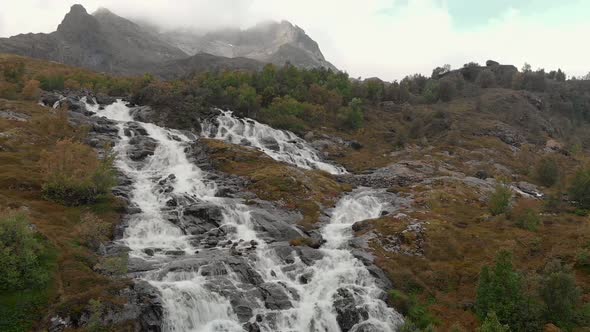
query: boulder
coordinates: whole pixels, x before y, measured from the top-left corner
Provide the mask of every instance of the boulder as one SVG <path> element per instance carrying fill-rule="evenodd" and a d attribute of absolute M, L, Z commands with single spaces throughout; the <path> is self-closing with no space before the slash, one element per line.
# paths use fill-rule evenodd
<path fill-rule="evenodd" d="M 349 289 L 339 288 L 334 296 L 334 308 L 336 312 L 336 319 L 341 330 L 344 332 L 350 331 L 352 327 L 360 322 L 367 320 L 369 316 L 367 309 L 361 307 L 357 307 L 353 295 Z"/>
<path fill-rule="evenodd" d="M 259 286 L 262 291 L 266 308 L 272 310 L 283 310 L 292 308 L 292 304 L 286 291 L 284 287 L 280 283 L 268 282 L 270 283 L 265 283 Z"/>
<path fill-rule="evenodd" d="M 493 60 L 487 60 L 486 62 L 486 66 L 489 67 L 501 65 L 499 63 Z"/>
<path fill-rule="evenodd" d="M 137 136 L 130 138 L 130 147 L 127 154 L 130 159 L 134 161 L 143 161 L 149 156 L 153 155 L 158 145 L 156 140 L 150 137 L 146 136 Z"/>

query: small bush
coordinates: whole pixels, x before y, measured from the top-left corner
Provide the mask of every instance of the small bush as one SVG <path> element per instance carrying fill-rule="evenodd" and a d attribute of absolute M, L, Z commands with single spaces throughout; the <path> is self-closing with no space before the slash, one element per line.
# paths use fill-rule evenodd
<path fill-rule="evenodd" d="M 116 256 L 105 257 L 101 259 L 99 263 L 95 267 L 95 269 L 101 271 L 106 274 L 116 276 L 120 276 L 125 275 L 128 271 L 128 255 L 126 253 Z"/>
<path fill-rule="evenodd" d="M 590 209 L 590 168 L 584 168 L 577 171 L 574 177 L 571 185 L 569 189 L 570 198 L 575 201 L 576 205 L 582 209 Z"/>
<path fill-rule="evenodd" d="M 476 82 L 481 88 L 489 88 L 495 86 L 496 82 L 496 79 L 494 74 L 491 70 L 487 69 L 481 71 L 477 77 Z"/>
<path fill-rule="evenodd" d="M 408 327 L 412 326 L 419 329 L 427 329 L 437 324 L 437 320 L 428 309 L 427 306 L 421 303 L 414 294 L 408 295 L 400 291 L 394 290 L 390 292 L 390 298 L 393 305 L 399 312 L 405 316 L 408 323 L 409 323 Z"/>
<path fill-rule="evenodd" d="M 503 184 L 498 184 L 494 191 L 489 199 L 488 206 L 490 213 L 495 216 L 506 212 L 509 208 L 512 197 L 512 191 L 507 185 Z"/>
<path fill-rule="evenodd" d="M 581 293 L 580 289 L 576 286 L 575 278 L 572 271 L 558 260 L 554 260 L 547 264 L 542 274 L 539 293 L 545 304 L 545 316 L 549 322 L 556 324 L 561 328 L 569 330 L 575 326 L 576 310 L 580 307 Z"/>
<path fill-rule="evenodd" d="M 551 158 L 543 158 L 538 163 L 535 171 L 535 175 L 538 182 L 542 185 L 546 187 L 551 187 L 556 184 L 559 179 L 560 175 L 559 167 L 555 159 Z"/>
<path fill-rule="evenodd" d="M 46 249 L 31 229 L 26 217 L 22 214 L 10 214 L 0 217 L 0 290 L 11 291 L 29 288 L 36 288 L 45 285 L 49 279 L 48 268 L 43 260 Z"/>
<path fill-rule="evenodd" d="M 9 99 L 9 100 L 13 100 L 18 98 L 18 87 L 17 85 L 13 83 L 3 82 L 0 81 L 0 98 Z"/>
<path fill-rule="evenodd" d="M 5 80 L 11 83 L 17 84 L 22 82 L 25 72 L 25 64 L 22 62 L 18 62 L 16 63 L 7 63 L 2 66 L 2 72 Z"/>
<path fill-rule="evenodd" d="M 513 220 L 518 227 L 531 231 L 536 231 L 541 223 L 540 212 L 539 214 L 540 207 L 538 202 L 534 200 L 521 200 L 512 210 L 510 214 L 511 219 Z"/>
<path fill-rule="evenodd" d="M 45 182 L 43 186 L 43 191 L 46 198 L 56 201 L 65 205 L 78 205 L 92 203 L 96 201 L 101 197 L 109 193 L 110 189 L 116 182 L 112 166 L 113 158 L 109 157 L 101 161 L 94 150 L 88 146 L 81 143 L 75 142 L 70 139 L 58 141 L 52 150 L 42 152 L 40 163 L 43 173 Z"/>
<path fill-rule="evenodd" d="M 93 299 L 89 301 L 89 309 L 90 317 L 87 326 L 87 330 L 90 332 L 101 332 L 108 331 L 102 320 L 102 316 L 104 312 L 104 305 L 98 300 Z"/>
<path fill-rule="evenodd" d="M 434 80 L 428 80 L 424 88 L 422 95 L 427 103 L 435 103 L 437 102 L 439 98 L 440 88 L 439 82 Z"/>
<path fill-rule="evenodd" d="M 57 74 L 51 73 L 49 74 L 40 76 L 39 79 L 41 88 L 46 91 L 63 90 L 65 86 L 65 79 L 63 75 L 61 74 Z"/>
<path fill-rule="evenodd" d="M 80 222 L 76 227 L 76 231 L 79 239 L 82 244 L 93 250 L 97 250 L 100 246 L 100 244 L 109 241 L 111 235 L 112 229 L 111 225 L 92 213 L 87 213 L 82 216 Z"/>
<path fill-rule="evenodd" d="M 457 89 L 456 85 L 454 81 L 449 79 L 444 79 L 440 81 L 439 86 L 439 96 L 442 101 L 447 102 L 451 101 L 454 97 L 457 91 Z"/>
<path fill-rule="evenodd" d="M 476 331 L 481 332 L 509 332 L 510 328 L 506 325 L 502 325 L 498 320 L 498 316 L 493 311 L 489 313 L 479 329 Z"/>
<path fill-rule="evenodd" d="M 23 98 L 29 100 L 36 100 L 39 98 L 41 90 L 40 89 L 40 82 L 36 80 L 29 80 L 24 86 L 21 92 Z"/>

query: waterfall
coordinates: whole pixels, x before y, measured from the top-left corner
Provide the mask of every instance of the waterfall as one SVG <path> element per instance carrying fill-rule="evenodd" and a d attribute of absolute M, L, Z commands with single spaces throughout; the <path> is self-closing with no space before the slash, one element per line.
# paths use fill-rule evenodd
<path fill-rule="evenodd" d="M 136 277 L 147 281 L 159 290 L 164 313 L 162 331 L 218 332 L 259 331 L 341 331 L 344 323 L 348 331 L 395 331 L 403 322 L 403 318 L 381 300 L 383 292 L 365 266 L 349 251 L 348 242 L 353 236 L 351 227 L 357 221 L 379 217 L 383 211 L 394 211 L 396 205 L 383 199 L 384 192 L 367 189 L 358 189 L 341 199 L 331 213 L 330 221 L 320 231 L 326 242 L 320 249 L 294 248 L 284 241 L 269 241 L 260 231 L 279 226 L 279 219 L 264 224 L 259 212 L 239 199 L 216 197 L 217 187 L 207 174 L 191 162 L 187 150 L 195 138 L 189 134 L 148 123 L 134 122 L 129 108 L 120 100 L 101 109 L 98 105 L 86 105 L 97 114 L 118 122 L 120 140 L 115 147 L 118 169 L 129 178 L 132 185 L 128 200 L 137 210 L 128 216 L 127 227 L 120 242 L 130 249 L 130 259 L 147 264 L 146 271 L 134 273 Z M 217 133 L 208 128 L 208 136 L 244 144 L 244 139 L 276 159 L 307 168 L 318 168 L 338 174 L 345 170 L 321 161 L 315 151 L 292 133 L 276 130 L 247 119 L 237 120 L 227 112 L 222 115 Z M 149 152 L 136 159 L 134 148 L 139 144 Z M 273 150 L 263 143 L 269 137 L 273 138 L 280 148 Z M 289 224 L 288 232 L 301 232 Z"/>
<path fill-rule="evenodd" d="M 280 161 L 292 164 L 305 169 L 318 169 L 323 170 L 332 174 L 345 174 L 346 170 L 342 167 L 332 165 L 321 160 L 317 151 L 310 146 L 307 142 L 291 132 L 282 130 L 278 130 L 266 125 L 251 119 L 241 119 L 234 116 L 231 111 L 226 111 L 218 110 L 221 114 L 213 121 L 205 122 L 203 126 L 203 135 L 205 137 L 223 140 L 235 144 L 239 144 L 256 148 L 262 151 L 274 159 Z"/>

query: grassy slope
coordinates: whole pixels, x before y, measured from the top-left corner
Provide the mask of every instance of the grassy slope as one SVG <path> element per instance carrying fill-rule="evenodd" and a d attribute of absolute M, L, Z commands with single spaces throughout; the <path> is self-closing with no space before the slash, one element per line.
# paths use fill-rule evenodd
<path fill-rule="evenodd" d="M 437 328 L 442 331 L 449 330 L 453 324 L 459 323 L 468 330 L 474 330 L 479 324 L 474 314 L 468 309 L 474 302 L 479 273 L 482 266 L 492 264 L 498 250 L 507 249 L 514 253 L 516 267 L 526 272 L 540 271 L 551 258 L 558 258 L 575 267 L 576 279 L 583 292 L 584 302 L 590 301 L 590 274 L 577 260 L 578 255 L 590 249 L 590 223 L 587 217 L 575 216 L 573 209 L 565 203 L 558 211 L 542 213 L 542 225 L 537 232 L 520 229 L 506 215 L 490 218 L 486 203 L 481 201 L 482 195 L 462 183 L 451 185 L 442 182 L 431 186 L 416 186 L 390 189 L 414 197 L 416 211 L 409 214 L 412 218 L 427 222 L 424 239 L 401 235 L 409 222 L 391 217 L 379 219 L 373 222 L 373 228 L 382 240 L 390 236 L 401 236 L 404 248 L 413 249 L 423 240 L 424 257 L 417 257 L 387 252 L 378 241 L 371 243 L 379 264 L 398 287 L 407 292 L 419 292 L 423 303 L 434 303 L 429 307 L 441 323 Z M 403 119 L 403 115 L 389 113 L 382 110 L 370 110 L 365 117 L 365 128 L 353 133 L 329 132 L 338 136 L 359 141 L 365 147 L 361 150 L 343 149 L 336 160 L 350 169 L 358 171 L 379 167 L 402 160 L 419 161 L 436 169 L 441 166 L 438 176 L 449 175 L 448 169 L 471 176 L 481 169 L 494 177 L 535 183 L 534 165 L 543 157 L 549 155 L 556 159 L 563 173 L 561 180 L 553 189 L 543 188 L 545 193 L 558 195 L 565 190 L 576 169 L 587 162 L 583 154 L 567 156 L 557 153 L 543 152 L 544 145 L 524 144 L 516 150 L 494 137 L 472 135 L 502 120 L 519 130 L 517 123 L 510 123 L 505 114 L 479 111 L 476 104 L 499 98 L 510 98 L 517 93 L 511 90 L 491 89 L 478 98 L 465 98 L 446 103 L 427 106 L 408 106 L 410 112 L 419 115 L 443 111 L 449 114 L 453 120 L 449 130 L 427 139 L 410 140 L 405 149 L 399 149 L 392 142 L 396 140 L 392 132 Z M 520 112 L 516 106 L 507 104 L 509 112 Z M 543 143 L 548 137 L 540 136 Z M 566 147 L 568 141 L 560 140 Z"/>
<path fill-rule="evenodd" d="M 52 254 L 48 257 L 48 268 L 52 270 L 53 280 L 47 289 L 27 291 L 8 294 L 0 294 L 0 319 L 2 331 L 19 331 L 26 330 L 45 315 L 60 313 L 76 317 L 85 309 L 90 299 L 99 299 L 107 303 L 122 304 L 116 294 L 118 289 L 126 285 L 126 281 L 110 279 L 92 270 L 98 259 L 97 255 L 79 244 L 74 230 L 80 219 L 81 213 L 94 212 L 103 219 L 114 224 L 120 220 L 116 211 L 118 204 L 112 199 L 91 206 L 77 207 L 66 207 L 43 199 L 41 192 L 41 175 L 37 162 L 41 151 L 50 145 L 45 132 L 34 125 L 32 121 L 25 122 L 13 121 L 0 118 L 0 205 L 0 211 L 6 209 L 20 209 L 27 212 L 31 221 L 49 245 Z M 9 110 L 31 116 L 35 119 L 47 114 L 48 110 L 39 106 L 34 102 L 20 101 L 9 101 L 0 99 L 0 110 Z"/>

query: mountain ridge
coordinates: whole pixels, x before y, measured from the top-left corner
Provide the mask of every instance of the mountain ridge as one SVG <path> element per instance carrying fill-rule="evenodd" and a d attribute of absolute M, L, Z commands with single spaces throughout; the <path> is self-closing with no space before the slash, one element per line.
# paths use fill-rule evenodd
<path fill-rule="evenodd" d="M 322 67 L 337 70 L 332 64 L 326 61 L 317 43 L 300 28 L 286 21 L 261 24 L 246 30 L 232 29 L 224 31 L 213 31 L 200 37 L 196 34 L 175 32 L 162 33 L 116 14 L 106 8 L 101 7 L 90 15 L 82 5 L 73 5 L 53 33 L 21 34 L 7 38 L 0 38 L 0 52 L 33 57 L 120 75 L 136 75 L 148 72 L 159 75 L 162 66 L 166 67 L 166 77 L 178 77 L 197 71 L 246 69 L 250 70 L 262 68 L 264 63 L 279 65 L 287 63 L 306 69 Z M 201 61 L 205 59 L 211 60 L 210 66 Z M 212 55 L 193 57 L 199 53 Z M 170 68 L 177 68 L 177 72 L 170 72 Z M 186 64 L 196 64 L 192 69 Z M 182 61 L 176 66 L 173 61 Z"/>

